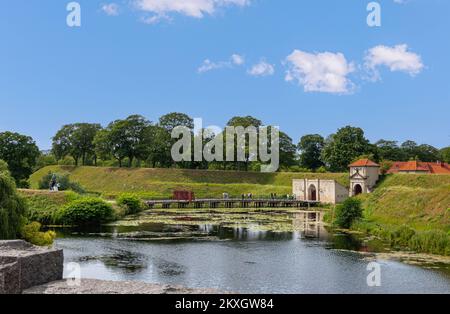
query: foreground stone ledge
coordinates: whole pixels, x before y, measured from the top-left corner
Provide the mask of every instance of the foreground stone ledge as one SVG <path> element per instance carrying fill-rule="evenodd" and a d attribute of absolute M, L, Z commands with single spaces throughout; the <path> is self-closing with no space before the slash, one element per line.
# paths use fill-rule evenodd
<path fill-rule="evenodd" d="M 22 292 L 25 294 L 222 294 L 224 293 L 214 289 L 193 289 L 180 286 L 164 285 L 130 281 L 107 281 L 91 279 L 82 279 L 79 286 L 75 285 L 75 281 L 71 279 L 66 279 L 31 288 Z"/>
<path fill-rule="evenodd" d="M 15 294 L 20 293 L 24 290 L 42 284 L 62 279 L 63 273 L 63 251 L 49 248 L 35 246 L 21 240 L 14 240 L 10 241 L 0 241 L 0 293 L 7 294 Z"/>

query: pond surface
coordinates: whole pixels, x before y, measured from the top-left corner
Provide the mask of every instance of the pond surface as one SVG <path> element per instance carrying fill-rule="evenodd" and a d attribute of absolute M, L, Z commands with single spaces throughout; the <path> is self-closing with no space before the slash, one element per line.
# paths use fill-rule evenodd
<path fill-rule="evenodd" d="M 155 283 L 177 284 L 194 288 L 214 288 L 225 291 L 245 293 L 450 293 L 450 277 L 448 265 L 443 265 L 431 269 L 387 260 L 377 260 L 381 267 L 381 287 L 371 287 L 367 286 L 368 265 L 373 259 L 364 254 L 347 250 L 368 250 L 359 240 L 347 235 L 331 235 L 320 225 L 298 220 L 294 213 L 240 213 L 243 224 L 236 224 L 235 211 L 232 218 L 224 216 L 222 224 L 216 217 L 220 213 L 211 213 L 214 217 L 206 224 L 204 212 L 183 214 L 181 223 L 174 213 L 154 213 L 142 215 L 99 230 L 81 232 L 74 230 L 59 230 L 56 246 L 64 250 L 66 263 L 75 262 L 80 264 L 82 277 L 109 280 L 133 280 Z M 279 232 L 268 230 L 269 220 L 282 230 L 290 230 Z M 167 215 L 173 215 L 163 223 Z"/>

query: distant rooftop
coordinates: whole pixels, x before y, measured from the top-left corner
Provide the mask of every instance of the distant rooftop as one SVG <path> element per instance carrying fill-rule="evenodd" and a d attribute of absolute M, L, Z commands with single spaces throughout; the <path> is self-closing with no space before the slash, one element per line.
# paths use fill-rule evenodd
<path fill-rule="evenodd" d="M 349 167 L 380 167 L 380 165 L 374 162 L 369 159 L 361 159 L 349 165 Z"/>
<path fill-rule="evenodd" d="M 446 163 L 440 162 L 429 162 L 411 161 L 406 162 L 395 162 L 391 168 L 386 172 L 389 173 L 416 172 L 421 172 L 431 174 L 450 174 L 450 165 Z"/>

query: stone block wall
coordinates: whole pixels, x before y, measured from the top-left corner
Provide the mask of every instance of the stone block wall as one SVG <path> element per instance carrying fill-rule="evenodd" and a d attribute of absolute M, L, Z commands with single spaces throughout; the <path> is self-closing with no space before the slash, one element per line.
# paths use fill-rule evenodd
<path fill-rule="evenodd" d="M 0 241 L 0 293 L 5 294 L 13 294 L 20 293 L 24 290 L 35 286 L 44 284 L 52 281 L 61 280 L 63 275 L 63 251 L 34 246 L 22 240 L 14 240 L 12 241 Z"/>

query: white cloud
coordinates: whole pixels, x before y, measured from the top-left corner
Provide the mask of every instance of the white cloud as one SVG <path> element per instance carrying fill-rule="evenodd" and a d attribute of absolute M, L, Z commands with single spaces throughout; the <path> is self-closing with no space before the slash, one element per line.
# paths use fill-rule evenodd
<path fill-rule="evenodd" d="M 152 13 L 153 21 L 157 21 L 165 18 L 171 14 L 176 13 L 195 18 L 202 18 L 206 15 L 213 15 L 219 7 L 236 6 L 242 7 L 250 4 L 250 0 L 135 0 L 134 2 L 137 9 L 145 12 Z"/>
<path fill-rule="evenodd" d="M 381 45 L 372 48 L 367 51 L 365 58 L 365 68 L 371 72 L 373 81 L 379 79 L 380 75 L 378 69 L 381 65 L 387 67 L 393 72 L 398 71 L 407 73 L 412 76 L 419 74 L 423 70 L 424 66 L 421 59 L 421 56 L 415 53 L 408 51 L 408 46 L 405 44 L 392 47 Z"/>
<path fill-rule="evenodd" d="M 117 16 L 119 13 L 119 5 L 115 3 L 110 3 L 108 4 L 103 4 L 101 8 L 104 13 L 110 16 Z"/>
<path fill-rule="evenodd" d="M 231 68 L 234 66 L 240 66 L 244 64 L 246 59 L 242 56 L 238 54 L 233 54 L 228 61 L 224 61 L 214 62 L 209 59 L 205 59 L 202 64 L 198 69 L 198 72 L 201 73 L 209 72 L 210 71 L 225 68 Z"/>
<path fill-rule="evenodd" d="M 350 73 L 354 72 L 355 68 L 354 64 L 348 62 L 342 53 L 336 53 L 326 52 L 313 54 L 294 49 L 294 52 L 286 58 L 286 63 L 289 68 L 287 71 L 285 81 L 296 81 L 303 87 L 305 92 L 344 93 L 350 93 L 353 89 L 354 85 L 348 77 Z"/>
<path fill-rule="evenodd" d="M 243 65 L 245 62 L 245 58 L 242 56 L 237 54 L 233 54 L 231 57 L 231 60 L 233 64 L 238 65 Z"/>
<path fill-rule="evenodd" d="M 274 65 L 272 65 L 264 61 L 262 61 L 252 66 L 254 67 L 252 67 L 248 72 L 250 75 L 255 76 L 270 76 L 274 74 L 275 73 L 275 69 Z"/>

